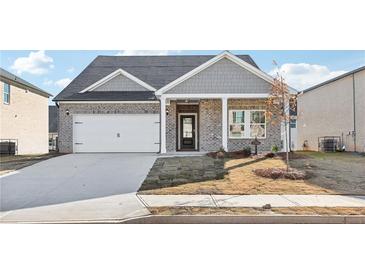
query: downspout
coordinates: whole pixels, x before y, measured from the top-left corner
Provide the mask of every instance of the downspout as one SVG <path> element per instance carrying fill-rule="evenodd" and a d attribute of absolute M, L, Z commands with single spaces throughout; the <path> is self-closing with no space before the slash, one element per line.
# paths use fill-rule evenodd
<path fill-rule="evenodd" d="M 159 114 L 160 112 L 159 119 L 159 154 L 161 154 L 161 98 L 158 99 L 160 99 L 159 102 L 159 107 L 160 111 Z"/>
<path fill-rule="evenodd" d="M 354 122 L 353 127 L 353 133 L 354 145 L 354 149 L 355 153 L 357 151 L 356 146 L 356 113 L 355 108 L 356 106 L 355 101 L 356 103 L 355 94 L 355 73 L 352 74 L 353 84 L 353 124 Z"/>

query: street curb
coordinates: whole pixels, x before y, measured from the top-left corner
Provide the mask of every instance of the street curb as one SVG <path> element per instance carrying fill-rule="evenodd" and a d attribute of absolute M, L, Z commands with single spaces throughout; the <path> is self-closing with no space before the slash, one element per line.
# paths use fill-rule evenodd
<path fill-rule="evenodd" d="M 0 222 L 2 224 L 365 224 L 365 216 L 361 215 L 362 216 L 333 215 L 329 216 L 289 215 L 267 216 L 251 216 L 253 215 L 239 216 L 235 215 L 228 216 L 186 215 L 173 216 L 155 215 L 146 215 L 146 216 L 127 218 L 129 219 L 110 219 L 88 220 L 49 221 L 18 221 Z"/>
<path fill-rule="evenodd" d="M 296 215 L 264 216 L 207 216 L 199 215 L 189 216 L 187 215 L 171 216 L 153 215 L 151 216 L 143 217 L 122 221 L 125 224 L 365 224 L 365 216 L 347 216 L 343 215 L 335 216 L 300 216 Z"/>

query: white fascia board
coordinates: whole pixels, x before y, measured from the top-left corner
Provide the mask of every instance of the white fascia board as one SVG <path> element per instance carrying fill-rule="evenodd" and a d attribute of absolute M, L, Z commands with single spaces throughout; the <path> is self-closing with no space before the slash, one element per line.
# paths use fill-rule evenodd
<path fill-rule="evenodd" d="M 204 98 L 213 99 L 220 99 L 224 98 L 229 99 L 238 99 L 242 98 L 243 99 L 256 99 L 267 98 L 271 95 L 268 93 L 239 93 L 235 94 L 163 94 L 159 97 L 163 100 L 166 99 L 206 99 Z"/>
<path fill-rule="evenodd" d="M 117 103 L 134 104 L 159 104 L 159 101 L 59 101 L 56 103 L 63 104 L 108 104 Z"/>
<path fill-rule="evenodd" d="M 197 74 L 224 58 L 226 58 L 252 73 L 257 76 L 271 84 L 273 83 L 273 77 L 269 75 L 248 63 L 227 51 L 226 51 L 211 59 L 189 72 L 184 75 L 173 81 L 156 91 L 156 95 L 161 95 L 167 91 L 188 79 Z M 290 87 L 289 88 L 290 91 L 297 91 Z"/>
<path fill-rule="evenodd" d="M 156 91 L 156 89 L 148 84 L 144 82 L 138 78 L 129 73 L 124 70 L 120 68 L 115 71 L 96 82 L 95 83 L 80 91 L 79 93 L 83 93 L 87 91 L 91 91 L 102 85 L 119 75 L 122 75 L 126 77 L 140 85 L 151 91 Z"/>

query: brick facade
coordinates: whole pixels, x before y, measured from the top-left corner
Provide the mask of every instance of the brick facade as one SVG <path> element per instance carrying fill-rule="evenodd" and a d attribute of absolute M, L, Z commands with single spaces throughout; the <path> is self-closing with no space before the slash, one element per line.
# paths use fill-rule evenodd
<path fill-rule="evenodd" d="M 176 140 L 177 135 L 176 130 L 177 129 L 176 122 L 176 114 L 177 116 L 176 109 L 176 101 L 172 101 L 171 100 L 170 105 L 166 106 L 166 111 L 167 109 L 168 114 L 166 117 L 166 151 L 168 152 L 172 152 L 176 151 L 176 144 L 177 138 Z"/>
<path fill-rule="evenodd" d="M 101 103 L 89 103 L 75 104 L 61 103 L 59 110 L 59 151 L 62 153 L 73 153 L 72 115 L 75 114 L 145 114 L 149 113 L 154 114 L 158 114 L 160 111 L 160 107 L 159 103 Z M 69 115 L 66 114 L 67 109 L 69 111 Z"/>
<path fill-rule="evenodd" d="M 198 137 L 199 151 L 218 151 L 222 146 L 222 103 L 220 99 L 202 99 L 199 104 L 198 127 Z M 168 115 L 166 118 L 166 148 L 167 152 L 176 152 L 177 120 L 176 118 L 178 113 L 177 108 L 176 101 L 171 101 L 170 105 L 167 107 Z M 281 146 L 280 124 L 273 125 L 270 121 L 266 126 L 266 139 L 260 139 L 261 144 L 258 148 L 259 151 L 270 151 L 273 145 Z M 265 109 L 265 100 L 241 99 L 230 99 L 228 102 L 228 111 L 231 109 Z M 253 150 L 253 146 L 251 145 L 252 139 L 228 139 L 228 151 L 234 151 L 241 150 L 245 147 L 250 146 Z"/>
<path fill-rule="evenodd" d="M 200 123 L 199 127 L 200 131 L 199 133 L 200 137 L 200 151 L 215 151 L 219 150 L 222 146 L 222 104 L 220 99 L 206 99 L 200 101 L 200 120 L 199 118 Z"/>
<path fill-rule="evenodd" d="M 160 110 L 160 105 L 156 103 L 126 104 L 112 103 L 88 104 L 73 104 L 61 103 L 59 113 L 59 146 L 60 152 L 67 153 L 71 153 L 73 145 L 72 126 L 72 114 L 120 114 L 145 113 L 158 114 Z M 199 151 L 218 151 L 222 146 L 222 103 L 220 99 L 202 99 L 199 103 L 197 124 L 198 134 L 198 143 Z M 166 117 L 166 148 L 167 152 L 175 152 L 177 145 L 177 107 L 183 112 L 179 106 L 177 106 L 176 101 L 172 101 L 166 107 L 168 114 Z M 266 131 L 266 139 L 260 139 L 261 144 L 258 151 L 270 151 L 273 145 L 280 147 L 281 141 L 280 128 L 280 124 L 274 125 L 268 121 Z M 230 99 L 228 102 L 228 111 L 231 109 L 265 109 L 265 100 L 241 99 Z M 228 139 L 228 151 L 235 151 L 240 150 L 247 146 L 254 147 L 250 144 L 252 139 Z M 66 114 L 67 109 L 70 114 Z"/>

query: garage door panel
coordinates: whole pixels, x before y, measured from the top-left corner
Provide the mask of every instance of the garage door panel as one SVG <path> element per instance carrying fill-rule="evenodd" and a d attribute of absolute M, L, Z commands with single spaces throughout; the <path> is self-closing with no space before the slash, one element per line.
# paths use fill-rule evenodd
<path fill-rule="evenodd" d="M 75 115 L 73 124 L 74 146 L 74 152 L 159 152 L 159 115 L 153 114 L 132 114 L 110 115 L 103 115 Z"/>

